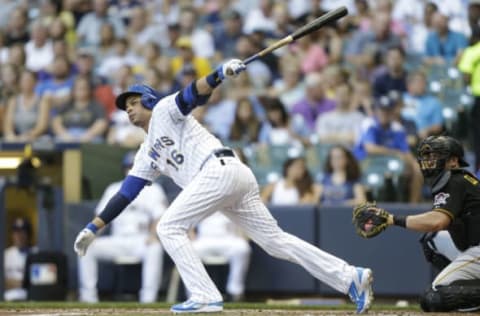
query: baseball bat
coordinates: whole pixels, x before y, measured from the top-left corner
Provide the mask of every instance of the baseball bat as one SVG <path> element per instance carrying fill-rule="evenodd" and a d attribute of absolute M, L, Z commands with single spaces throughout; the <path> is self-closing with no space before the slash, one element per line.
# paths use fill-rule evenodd
<path fill-rule="evenodd" d="M 302 37 L 313 32 L 326 25 L 343 17 L 348 14 L 348 9 L 344 6 L 335 9 L 330 11 L 319 17 L 307 24 L 301 27 L 297 30 L 291 34 L 270 45 L 266 48 L 256 54 L 249 57 L 243 61 L 246 65 L 257 59 Z"/>

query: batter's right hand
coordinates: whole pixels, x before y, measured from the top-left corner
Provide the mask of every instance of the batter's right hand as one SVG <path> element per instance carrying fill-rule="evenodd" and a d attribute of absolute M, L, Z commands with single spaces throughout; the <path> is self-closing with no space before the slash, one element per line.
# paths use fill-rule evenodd
<path fill-rule="evenodd" d="M 88 247 L 96 237 L 95 233 L 91 230 L 87 228 L 84 228 L 77 236 L 74 245 L 74 249 L 78 256 L 84 256 Z"/>

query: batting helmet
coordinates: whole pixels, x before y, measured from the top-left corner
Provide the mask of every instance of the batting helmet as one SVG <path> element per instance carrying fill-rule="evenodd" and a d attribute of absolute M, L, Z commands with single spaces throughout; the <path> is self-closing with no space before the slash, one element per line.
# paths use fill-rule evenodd
<path fill-rule="evenodd" d="M 129 96 L 137 95 L 141 95 L 141 103 L 146 109 L 152 110 L 157 103 L 162 97 L 160 93 L 149 86 L 144 84 L 135 84 L 131 86 L 126 91 L 117 96 L 115 103 L 118 109 L 125 110 L 126 108 L 126 101 Z"/>
<path fill-rule="evenodd" d="M 448 159 L 452 157 L 458 157 L 459 167 L 467 167 L 469 164 L 464 159 L 464 149 L 459 141 L 449 136 L 429 136 L 419 144 L 417 158 L 423 173 L 426 174 L 437 174 L 445 168 L 445 164 Z"/>

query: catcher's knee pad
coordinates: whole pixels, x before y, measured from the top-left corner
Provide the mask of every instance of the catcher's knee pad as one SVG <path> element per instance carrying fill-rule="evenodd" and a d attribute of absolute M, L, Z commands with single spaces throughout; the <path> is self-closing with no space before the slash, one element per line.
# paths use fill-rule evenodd
<path fill-rule="evenodd" d="M 420 299 L 420 304 L 423 311 L 428 312 L 446 312 L 460 310 L 470 310 L 476 308 L 480 308 L 480 291 L 479 280 L 459 280 L 447 286 L 438 286 L 435 290 L 431 288 L 425 291 L 425 292 Z"/>

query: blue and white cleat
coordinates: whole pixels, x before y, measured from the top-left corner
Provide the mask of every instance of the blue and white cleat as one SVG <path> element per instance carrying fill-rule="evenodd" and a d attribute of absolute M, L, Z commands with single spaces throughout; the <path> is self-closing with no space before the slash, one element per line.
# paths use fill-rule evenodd
<path fill-rule="evenodd" d="M 199 303 L 189 300 L 182 303 L 171 306 L 171 312 L 176 314 L 181 313 L 208 313 L 219 312 L 223 311 L 223 302 L 219 301 L 220 302 L 206 303 Z"/>
<path fill-rule="evenodd" d="M 370 269 L 357 267 L 356 270 L 357 273 L 354 276 L 348 292 L 351 300 L 356 304 L 357 308 L 356 310 L 358 314 L 365 313 L 369 310 L 374 299 L 372 287 L 373 277 L 372 271 Z"/>

